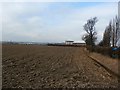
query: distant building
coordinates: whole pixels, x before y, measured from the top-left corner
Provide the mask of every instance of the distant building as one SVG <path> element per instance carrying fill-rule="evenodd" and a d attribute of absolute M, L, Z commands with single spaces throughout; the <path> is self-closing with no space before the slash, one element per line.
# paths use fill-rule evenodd
<path fill-rule="evenodd" d="M 75 41 L 65 41 L 65 44 L 68 45 L 73 45 L 73 42 Z"/>

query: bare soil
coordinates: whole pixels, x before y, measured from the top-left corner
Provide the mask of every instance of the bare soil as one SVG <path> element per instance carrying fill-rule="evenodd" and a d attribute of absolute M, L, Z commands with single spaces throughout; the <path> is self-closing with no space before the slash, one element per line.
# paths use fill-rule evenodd
<path fill-rule="evenodd" d="M 117 87 L 118 83 L 118 79 L 114 76 L 109 73 L 102 67 L 92 60 L 87 56 L 84 50 L 84 47 L 63 47 L 49 46 L 29 45 L 3 45 L 2 48 L 2 87 L 5 88 L 113 88 Z"/>

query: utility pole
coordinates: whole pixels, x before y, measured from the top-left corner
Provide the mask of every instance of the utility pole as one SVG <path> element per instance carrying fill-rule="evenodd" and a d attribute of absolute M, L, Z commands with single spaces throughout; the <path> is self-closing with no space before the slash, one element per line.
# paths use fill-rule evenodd
<path fill-rule="evenodd" d="M 119 30 L 118 31 L 120 31 L 120 0 L 118 3 L 118 28 Z M 119 37 L 118 44 L 119 46 L 120 44 L 120 39 Z M 120 32 L 119 32 L 119 33 L 120 33 Z"/>
<path fill-rule="evenodd" d="M 118 3 L 118 17 L 120 20 L 120 0 Z"/>

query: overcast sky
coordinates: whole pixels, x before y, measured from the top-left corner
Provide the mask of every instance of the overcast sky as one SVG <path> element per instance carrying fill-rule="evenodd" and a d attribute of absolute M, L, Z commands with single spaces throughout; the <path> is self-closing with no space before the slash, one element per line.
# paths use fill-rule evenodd
<path fill-rule="evenodd" d="M 0 19 L 2 16 L 2 40 L 5 41 L 15 41 L 42 42 L 63 42 L 66 40 L 72 40 L 78 42 L 83 42 L 81 39 L 82 35 L 86 33 L 85 32 L 83 29 L 83 26 L 86 22 L 89 19 L 96 16 L 98 19 L 98 21 L 96 25 L 96 29 L 98 37 L 98 41 L 102 40 L 102 36 L 106 26 L 110 23 L 108 22 L 113 19 L 118 12 L 118 3 L 116 2 L 102 2 L 104 3 L 96 2 L 4 2 L 6 3 L 2 3 L 2 12 L 0 12 Z"/>

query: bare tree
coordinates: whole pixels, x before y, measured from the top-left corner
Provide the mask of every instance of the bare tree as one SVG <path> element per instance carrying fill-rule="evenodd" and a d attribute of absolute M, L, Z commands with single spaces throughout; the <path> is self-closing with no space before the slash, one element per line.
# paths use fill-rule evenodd
<path fill-rule="evenodd" d="M 91 45 L 91 41 L 90 37 L 91 39 L 90 35 L 86 34 L 85 33 L 82 37 L 82 40 L 84 40 L 86 44 L 87 45 Z M 98 37 L 94 36 L 92 41 L 94 42 L 98 39 L 96 38 Z"/>
<path fill-rule="evenodd" d="M 95 18 L 92 18 L 86 21 L 88 22 L 83 26 L 85 31 L 86 31 L 87 35 L 86 33 L 82 38 L 86 43 L 88 45 L 94 46 L 95 44 L 95 40 L 97 39 L 96 34 L 97 34 L 95 30 L 95 25 L 98 20 L 97 21 L 97 17 L 93 17 Z"/>
<path fill-rule="evenodd" d="M 120 41 L 120 19 L 117 16 L 111 21 L 110 22 L 109 25 L 106 28 L 104 33 L 103 40 L 98 45 L 100 45 L 100 46 L 111 46 L 112 45 L 112 47 L 114 47 L 117 46 L 118 41 Z M 110 45 L 110 44 L 112 44 Z M 119 43 L 120 43 L 120 42 Z"/>
<path fill-rule="evenodd" d="M 113 20 L 112 25 L 112 30 L 111 37 L 112 35 L 111 39 L 112 45 L 113 47 L 118 46 L 116 45 L 118 41 L 120 38 L 120 25 L 119 27 L 120 23 L 120 19 L 116 16 Z"/>
<path fill-rule="evenodd" d="M 108 47 L 112 46 L 111 45 L 110 43 L 111 37 L 111 30 L 112 30 L 111 26 L 111 22 L 110 21 L 109 26 L 106 27 L 103 38 L 103 46 Z"/>

